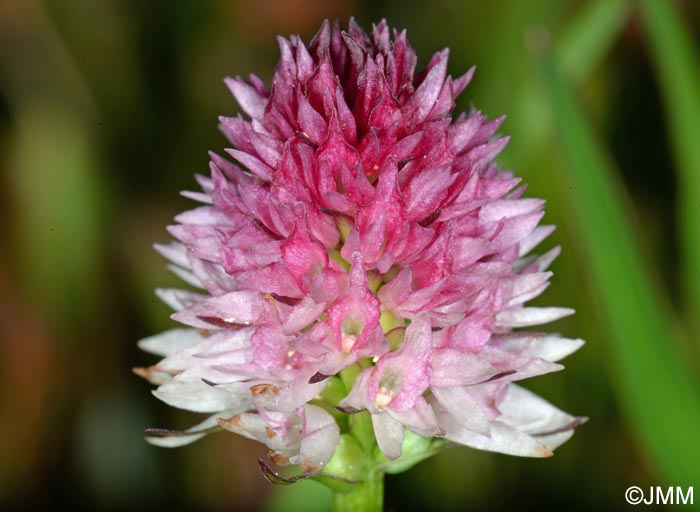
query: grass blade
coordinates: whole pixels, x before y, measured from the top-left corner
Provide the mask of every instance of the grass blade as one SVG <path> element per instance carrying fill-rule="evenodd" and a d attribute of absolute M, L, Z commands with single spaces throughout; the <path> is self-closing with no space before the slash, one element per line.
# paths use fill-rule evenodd
<path fill-rule="evenodd" d="M 615 171 L 580 109 L 571 90 L 552 61 L 546 59 L 542 67 L 545 89 L 559 137 L 568 161 L 565 174 L 572 191 L 570 199 L 581 249 L 607 331 L 600 335 L 609 339 L 617 380 L 617 390 L 629 423 L 662 477 L 672 484 L 692 483 L 700 472 L 700 445 L 697 441 L 697 430 L 700 425 L 700 399 L 692 374 L 678 352 L 679 337 L 666 302 L 656 288 L 643 259 L 629 219 L 625 212 L 626 198 L 615 179 Z"/>
<path fill-rule="evenodd" d="M 599 0 L 584 5 L 575 14 L 565 29 L 558 38 L 555 51 L 557 60 L 565 76 L 576 83 L 585 79 L 607 54 L 620 32 L 628 17 L 631 7 L 628 1 L 622 0 Z"/>
<path fill-rule="evenodd" d="M 679 182 L 678 192 L 679 208 L 677 212 L 682 255 L 681 260 L 681 280 L 686 319 L 689 325 L 688 332 L 695 333 L 695 342 L 700 345 L 700 308 L 700 152 L 697 147 L 700 134 L 700 57 L 693 47 L 691 37 L 678 11 L 673 9 L 673 1 L 644 0 L 639 2 L 653 61 L 664 101 L 671 146 L 676 165 Z"/>

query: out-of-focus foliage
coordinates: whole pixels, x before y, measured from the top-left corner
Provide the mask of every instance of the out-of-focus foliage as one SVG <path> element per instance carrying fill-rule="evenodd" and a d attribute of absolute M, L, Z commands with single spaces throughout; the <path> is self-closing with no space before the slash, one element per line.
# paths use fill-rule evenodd
<path fill-rule="evenodd" d="M 700 54 L 696 38 L 689 33 L 680 13 L 675 11 L 670 3 L 643 0 L 641 9 L 652 58 L 661 92 L 665 103 L 665 114 L 673 156 L 676 164 L 678 189 L 678 205 L 677 209 L 679 241 L 682 256 L 680 277 L 688 329 L 696 333 L 700 328 L 700 204 L 700 154 L 698 150 L 697 137 L 700 132 Z M 700 344 L 700 334 L 695 334 L 696 350 Z"/>
<path fill-rule="evenodd" d="M 635 239 L 635 230 L 627 216 L 627 197 L 615 181 L 615 173 L 576 104 L 554 62 L 546 62 L 544 73 L 553 113 L 560 133 L 563 149 L 569 158 L 569 169 L 563 179 L 571 188 L 569 195 L 582 254 L 587 258 L 586 266 L 592 284 L 599 294 L 603 321 L 611 340 L 611 351 L 617 368 L 618 388 L 631 426 L 668 481 L 691 485 L 700 466 L 700 445 L 693 441 L 700 421 L 700 401 L 690 369 L 679 356 L 677 343 L 683 341 L 669 309 L 664 291 L 656 285 L 655 273 L 648 268 Z M 603 246 L 615 250 L 600 250 Z"/>
<path fill-rule="evenodd" d="M 689 1 L 556 0 L 480 2 L 473 0 L 384 0 L 130 1 L 6 0 L 0 3 L 0 176 L 0 507 L 145 508 L 232 510 L 327 510 L 331 494 L 314 481 L 273 489 L 259 473 L 256 457 L 265 455 L 263 447 L 223 433 L 178 450 L 157 449 L 142 442 L 144 426 L 189 425 L 192 419 L 159 403 L 129 368 L 152 362 L 136 350 L 135 340 L 168 327 L 168 310 L 155 299 L 152 288 L 177 283 L 150 244 L 169 240 L 164 226 L 190 203 L 176 193 L 193 185 L 193 173 L 207 171 L 207 149 L 219 150 L 227 144 L 216 128 L 216 116 L 237 111 L 221 79 L 227 75 L 255 73 L 267 80 L 276 59 L 275 34 L 299 33 L 308 40 L 322 19 L 355 15 L 364 26 L 385 16 L 392 26 L 406 27 L 422 61 L 444 46 L 451 47 L 451 73 L 458 74 L 476 63 L 476 77 L 459 102 L 463 110 L 477 104 L 488 116 L 509 115 L 501 130 L 513 137 L 501 161 L 529 183 L 528 194 L 548 199 L 546 222 L 559 225 L 548 245 L 563 244 L 552 285 L 542 301 L 575 307 L 578 314 L 553 326 L 565 334 L 586 339 L 587 346 L 567 361 L 569 371 L 539 378 L 531 386 L 566 410 L 592 418 L 551 460 L 525 460 L 460 448 L 448 449 L 404 474 L 387 477 L 387 504 L 399 510 L 433 507 L 452 509 L 568 508 L 586 510 L 621 506 L 629 485 L 679 484 L 695 466 L 668 459 L 687 447 L 686 462 L 698 451 L 697 355 L 700 225 L 698 44 L 700 3 Z M 554 63 L 559 73 L 542 72 L 543 61 Z M 664 454 L 664 443 L 672 441 L 673 451 Z M 618 280 L 603 285 L 606 274 Z"/>

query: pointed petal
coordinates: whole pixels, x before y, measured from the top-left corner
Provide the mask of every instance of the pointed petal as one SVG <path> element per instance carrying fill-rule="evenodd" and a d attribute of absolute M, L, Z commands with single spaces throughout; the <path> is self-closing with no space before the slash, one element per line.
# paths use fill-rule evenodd
<path fill-rule="evenodd" d="M 523 308 L 503 311 L 496 316 L 496 324 L 498 328 L 508 328 L 525 327 L 544 324 L 554 321 L 573 314 L 575 311 L 569 308 L 553 307 L 538 308 L 536 307 Z"/>
<path fill-rule="evenodd" d="M 445 409 L 445 410 L 451 414 L 461 427 L 475 433 L 483 436 L 490 437 L 490 425 L 488 417 L 481 408 L 480 404 L 469 393 L 464 387 L 452 387 L 450 388 L 432 388 L 432 392 L 435 397 Z"/>
<path fill-rule="evenodd" d="M 238 102 L 242 110 L 252 118 L 262 118 L 267 100 L 262 96 L 255 88 L 238 77 L 234 78 L 228 78 L 224 79 L 226 84 Z"/>
<path fill-rule="evenodd" d="M 187 382 L 180 382 L 175 380 L 161 386 L 152 392 L 155 396 L 171 406 L 195 412 L 210 413 L 227 410 L 243 410 L 252 404 L 249 395 L 228 391 L 219 387 L 211 386 L 201 381 Z"/>
<path fill-rule="evenodd" d="M 159 288 L 155 290 L 156 295 L 167 305 L 176 311 L 182 310 L 207 298 L 207 296 L 202 294 L 197 294 L 186 290 L 176 289 L 169 289 Z"/>
<path fill-rule="evenodd" d="M 519 386 L 511 384 L 508 388 L 505 396 L 499 405 L 502 415 L 499 420 L 532 436 L 552 450 L 556 448 L 572 436 L 574 427 L 584 422 L 585 418 L 576 418 L 560 410 L 545 400 L 533 393 Z"/>
<path fill-rule="evenodd" d="M 162 429 L 149 429 L 147 432 L 146 441 L 153 445 L 161 447 L 173 448 L 187 445 L 200 439 L 218 427 L 217 417 L 220 415 L 216 414 L 209 417 L 200 423 L 183 431 L 174 431 Z M 228 413 L 233 414 L 231 411 L 225 411 L 224 414 Z"/>
<path fill-rule="evenodd" d="M 476 434 L 468 430 L 457 427 L 453 424 L 446 428 L 446 438 L 458 443 L 478 449 L 512 455 L 530 457 L 552 457 L 552 452 L 545 444 L 530 436 L 499 421 L 491 423 L 491 436 L 487 437 Z M 445 422 L 441 420 L 441 426 L 446 427 Z"/>
<path fill-rule="evenodd" d="M 160 356 L 168 356 L 186 348 L 200 341 L 202 337 L 195 329 L 174 329 L 143 339 L 138 342 L 138 347 L 142 350 Z"/>

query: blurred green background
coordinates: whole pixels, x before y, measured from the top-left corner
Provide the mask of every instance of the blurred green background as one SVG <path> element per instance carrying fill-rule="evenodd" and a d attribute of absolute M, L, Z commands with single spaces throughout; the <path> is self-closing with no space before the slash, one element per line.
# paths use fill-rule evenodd
<path fill-rule="evenodd" d="M 455 447 L 403 474 L 386 478 L 388 509 L 493 510 L 559 508 L 574 510 L 625 508 L 624 491 L 629 486 L 700 484 L 700 406 L 697 381 L 700 356 L 700 81 L 699 71 L 700 2 L 663 0 L 616 1 L 334 0 L 179 1 L 95 0 L 1 0 L 0 15 L 0 508 L 227 510 L 328 510 L 331 493 L 313 481 L 279 489 L 261 477 L 255 458 L 265 454 L 264 447 L 233 435 L 219 434 L 178 450 L 155 448 L 142 441 L 145 426 L 186 427 L 193 418 L 160 403 L 130 368 L 154 362 L 136 349 L 136 340 L 171 327 L 168 308 L 154 298 L 153 288 L 178 284 L 150 245 L 170 240 L 164 229 L 174 215 L 192 205 L 177 192 L 194 187 L 193 173 L 207 171 L 207 149 L 221 151 L 227 144 L 217 129 L 217 116 L 235 114 L 237 107 L 221 80 L 228 75 L 255 73 L 269 81 L 278 54 L 274 35 L 299 33 L 308 41 L 324 18 L 357 18 L 365 28 L 385 16 L 392 27 L 405 28 L 423 66 L 436 50 L 451 47 L 450 71 L 455 76 L 476 64 L 476 77 L 460 100 L 459 111 L 475 106 L 491 117 L 509 115 L 500 132 L 513 137 L 499 161 L 529 182 L 528 195 L 547 199 L 546 221 L 559 227 L 543 248 L 563 245 L 551 287 L 536 303 L 575 307 L 577 314 L 550 327 L 569 337 L 584 337 L 588 344 L 566 362 L 567 370 L 525 383 L 563 409 L 592 419 L 549 460 L 528 460 Z"/>

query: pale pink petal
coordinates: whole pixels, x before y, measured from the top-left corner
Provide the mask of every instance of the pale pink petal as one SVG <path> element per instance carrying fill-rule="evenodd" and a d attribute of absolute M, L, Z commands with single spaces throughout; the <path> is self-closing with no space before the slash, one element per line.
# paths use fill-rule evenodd
<path fill-rule="evenodd" d="M 194 293 L 186 290 L 176 289 L 169 289 L 159 288 L 155 290 L 156 295 L 167 305 L 176 311 L 179 311 L 189 307 L 207 299 L 206 295 Z"/>
<path fill-rule="evenodd" d="M 389 406 L 392 410 L 400 412 L 414 407 L 416 402 L 429 385 L 431 371 L 432 339 L 430 325 L 425 318 L 418 318 L 412 322 L 406 330 L 404 341 L 399 349 L 386 355 L 380 359 L 375 367 L 369 384 L 370 396 L 375 397 L 375 403 L 380 407 Z"/>
<path fill-rule="evenodd" d="M 291 459 L 292 463 L 298 464 L 303 473 L 319 472 L 332 457 L 338 442 L 340 434 L 340 430 L 334 418 L 322 408 L 312 405 L 304 405 L 304 418 L 300 444 L 299 455 Z"/>
<path fill-rule="evenodd" d="M 270 312 L 270 302 L 260 297 L 260 293 L 248 291 L 236 291 L 199 302 L 173 315 L 173 319 L 192 326 L 206 329 L 215 326 L 221 327 L 227 324 L 232 327 L 251 324 Z"/>
<path fill-rule="evenodd" d="M 212 413 L 225 410 L 240 410 L 250 406 L 252 402 L 247 394 L 235 393 L 198 381 L 182 382 L 174 380 L 161 386 L 153 392 L 154 396 L 171 406 L 195 412 L 206 413 Z"/>
<path fill-rule="evenodd" d="M 551 307 L 544 308 L 536 307 L 530 307 L 526 308 L 514 309 L 503 311 L 496 316 L 496 326 L 503 328 L 509 328 L 533 326 L 552 322 L 573 314 L 575 311 L 569 308 Z"/>
<path fill-rule="evenodd" d="M 388 459 L 392 460 L 401 456 L 402 450 L 402 445 L 404 436 L 403 427 L 397 420 L 387 413 L 372 414 L 372 422 L 377 442 L 382 452 Z"/>
<path fill-rule="evenodd" d="M 160 356 L 168 356 L 193 345 L 200 341 L 202 337 L 200 333 L 193 329 L 187 329 L 177 328 L 143 339 L 138 342 L 138 347 L 142 350 Z"/>
<path fill-rule="evenodd" d="M 437 388 L 433 387 L 432 392 L 436 399 L 461 427 L 479 435 L 489 437 L 491 432 L 489 419 L 481 408 L 479 403 L 470 394 L 467 389 L 463 387 Z"/>
<path fill-rule="evenodd" d="M 416 434 L 425 437 L 444 436 L 444 431 L 440 426 L 431 406 L 423 397 L 418 397 L 413 408 L 398 412 L 388 409 L 386 413 L 391 416 L 404 426 Z"/>
<path fill-rule="evenodd" d="M 572 436 L 574 427 L 584 422 L 586 418 L 576 418 L 558 409 L 542 398 L 523 388 L 513 384 L 508 387 L 508 391 L 499 405 L 502 415 L 498 420 L 529 434 L 545 445 L 552 451 Z"/>

